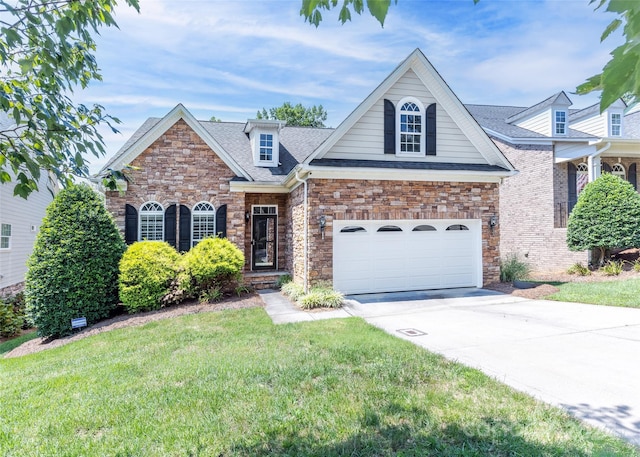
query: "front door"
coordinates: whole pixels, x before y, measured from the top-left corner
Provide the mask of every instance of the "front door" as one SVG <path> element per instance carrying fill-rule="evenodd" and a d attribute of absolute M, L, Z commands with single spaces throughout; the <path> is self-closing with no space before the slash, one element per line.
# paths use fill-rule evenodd
<path fill-rule="evenodd" d="M 277 269 L 277 215 L 253 215 L 252 234 L 252 270 L 269 269 L 273 270 Z"/>

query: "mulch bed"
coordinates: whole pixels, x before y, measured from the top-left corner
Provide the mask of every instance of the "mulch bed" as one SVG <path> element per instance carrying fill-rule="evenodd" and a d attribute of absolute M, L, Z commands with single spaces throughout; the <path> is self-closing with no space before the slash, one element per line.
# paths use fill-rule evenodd
<path fill-rule="evenodd" d="M 179 305 L 165 308 L 159 310 L 131 315 L 122 315 L 102 321 L 75 334 L 65 337 L 56 339 L 44 338 L 38 338 L 28 341 L 4 355 L 5 358 L 17 357 L 65 345 L 71 342 L 104 332 L 120 328 L 143 325 L 149 322 L 190 314 L 223 310 L 260 307 L 264 306 L 263 300 L 256 294 L 250 294 L 239 297 L 232 297 L 216 303 L 200 303 L 196 301 L 189 301 Z"/>

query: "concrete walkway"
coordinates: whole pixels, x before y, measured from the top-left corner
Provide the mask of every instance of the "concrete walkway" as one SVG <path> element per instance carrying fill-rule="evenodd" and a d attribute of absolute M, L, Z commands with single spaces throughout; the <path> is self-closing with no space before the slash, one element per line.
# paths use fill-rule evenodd
<path fill-rule="evenodd" d="M 525 299 L 478 289 L 350 296 L 342 310 L 323 312 L 306 312 L 298 310 L 286 299 L 275 291 L 260 293 L 274 322 L 296 322 L 339 317 L 358 316 L 389 333 L 469 366 L 477 368 L 504 383 L 544 401 L 564 408 L 576 417 L 609 430 L 640 446 L 640 309 L 621 308 Z"/>

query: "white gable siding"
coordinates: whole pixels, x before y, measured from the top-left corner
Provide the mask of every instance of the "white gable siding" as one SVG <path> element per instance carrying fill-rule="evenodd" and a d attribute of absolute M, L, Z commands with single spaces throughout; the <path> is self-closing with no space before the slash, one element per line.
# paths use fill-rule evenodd
<path fill-rule="evenodd" d="M 384 99 L 388 99 L 395 103 L 405 97 L 409 96 L 418 98 L 426 107 L 437 101 L 412 70 L 409 70 L 371 108 L 355 124 L 323 157 L 328 158 L 371 160 L 401 160 L 394 155 L 384 153 Z M 436 156 L 414 157 L 403 160 L 418 161 L 461 163 L 486 163 L 486 161 L 440 104 L 437 104 L 436 121 L 437 128 L 436 137 Z"/>
<path fill-rule="evenodd" d="M 525 119 L 516 123 L 517 126 L 533 131 L 546 136 L 552 136 L 552 112 L 550 108 L 540 113 L 531 117 Z"/>
<path fill-rule="evenodd" d="M 586 133 L 596 136 L 601 137 L 607 136 L 607 131 L 606 120 L 604 116 L 600 115 L 595 115 L 570 124 L 570 128 Z"/>
<path fill-rule="evenodd" d="M 27 200 L 13 196 L 13 189 L 15 181 L 0 185 L 0 224 L 11 224 L 12 235 L 10 249 L 6 250 L 0 249 L 0 289 L 14 285 L 23 281 L 27 270 L 26 263 L 32 251 L 35 240 L 47 207 L 53 198 L 47 187 L 48 178 L 46 172 L 41 178 L 39 185 L 40 191 L 32 193 Z"/>

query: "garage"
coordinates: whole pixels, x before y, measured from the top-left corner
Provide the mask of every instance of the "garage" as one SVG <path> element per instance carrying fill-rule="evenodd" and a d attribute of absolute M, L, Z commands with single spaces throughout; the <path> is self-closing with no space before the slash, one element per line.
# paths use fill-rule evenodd
<path fill-rule="evenodd" d="M 482 286 L 482 245 L 480 220 L 402 220 L 380 221 L 353 221 L 333 220 L 333 280 L 334 288 L 346 294 L 419 290 Z"/>

